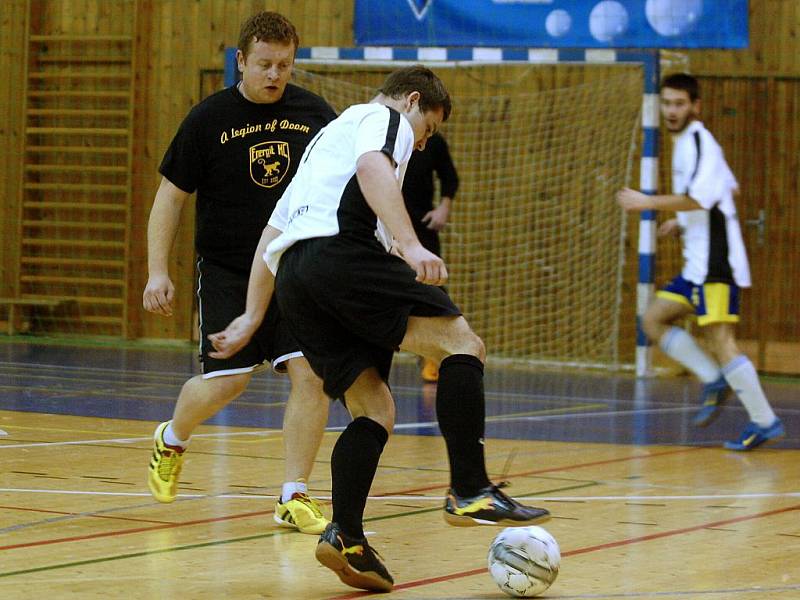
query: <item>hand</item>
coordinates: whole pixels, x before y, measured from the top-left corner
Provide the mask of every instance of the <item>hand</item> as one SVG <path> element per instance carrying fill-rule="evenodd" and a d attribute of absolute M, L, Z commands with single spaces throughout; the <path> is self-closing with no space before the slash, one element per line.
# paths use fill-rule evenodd
<path fill-rule="evenodd" d="M 216 359 L 223 359 L 231 357 L 244 347 L 250 341 L 258 326 L 245 313 L 235 319 L 221 332 L 209 334 L 208 337 L 216 351 L 209 353 L 209 356 Z"/>
<path fill-rule="evenodd" d="M 658 237 L 663 237 L 668 236 L 679 237 L 681 233 L 681 228 L 677 220 L 678 219 L 670 219 L 665 221 L 658 227 L 657 234 Z"/>
<path fill-rule="evenodd" d="M 436 231 L 441 231 L 446 226 L 449 215 L 449 209 L 444 202 L 442 203 L 434 209 L 428 212 L 422 217 L 421 222 L 426 224 L 428 229 Z"/>
<path fill-rule="evenodd" d="M 143 305 L 144 309 L 150 312 L 167 316 L 172 316 L 172 304 L 174 296 L 174 286 L 168 275 L 154 275 L 149 278 L 143 293 Z"/>
<path fill-rule="evenodd" d="M 418 243 L 408 248 L 403 248 L 401 254 L 403 260 L 417 272 L 416 280 L 425 284 L 440 286 L 446 284 L 448 277 L 446 267 L 442 259 L 426 249 Z"/>
<path fill-rule="evenodd" d="M 625 188 L 617 192 L 616 199 L 621 208 L 627 211 L 642 211 L 654 209 L 652 198 L 644 193 L 629 188 Z"/>

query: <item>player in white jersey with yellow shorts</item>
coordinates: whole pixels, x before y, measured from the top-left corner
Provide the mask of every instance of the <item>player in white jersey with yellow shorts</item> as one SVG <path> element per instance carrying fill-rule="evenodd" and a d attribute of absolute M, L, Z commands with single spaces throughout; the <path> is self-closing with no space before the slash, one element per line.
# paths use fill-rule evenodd
<path fill-rule="evenodd" d="M 738 193 L 738 184 L 725 159 L 721 147 L 698 119 L 700 105 L 698 81 L 693 77 L 683 73 L 667 76 L 661 83 L 661 112 L 668 130 L 673 134 L 672 176 L 673 194 L 651 196 L 629 189 L 621 190 L 617 196 L 618 204 L 627 211 L 675 210 L 676 218 L 663 223 L 657 232 L 659 236 L 681 233 L 684 262 L 682 272 L 660 291 L 643 316 L 642 326 L 646 334 L 669 356 L 697 375 L 702 382 L 701 407 L 692 420 L 695 425 L 706 426 L 718 416 L 720 407 L 732 388 L 748 412 L 750 421 L 737 440 L 726 442 L 724 447 L 733 450 L 747 451 L 785 434 L 783 424 L 773 411 L 763 391 L 753 364 L 737 347 L 734 328 L 739 319 L 739 296 L 741 288 L 751 287 L 749 267 L 733 196 Z M 700 348 L 690 334 L 673 324 L 693 312 L 696 316 L 713 357 Z"/>

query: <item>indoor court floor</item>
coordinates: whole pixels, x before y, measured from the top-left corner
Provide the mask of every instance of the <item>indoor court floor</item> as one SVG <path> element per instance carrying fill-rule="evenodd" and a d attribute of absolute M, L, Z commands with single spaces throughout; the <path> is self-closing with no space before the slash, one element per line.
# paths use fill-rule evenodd
<path fill-rule="evenodd" d="M 149 349 L 138 346 L 74 346 L 16 341 L 0 344 L 0 599 L 32 598 L 219 599 L 283 598 L 338 599 L 371 596 L 348 587 L 314 559 L 315 537 L 280 528 L 273 521 L 275 498 L 283 479 L 282 416 L 289 380 L 266 373 L 257 376 L 247 393 L 197 431 L 187 455 L 177 502 L 159 505 L 149 494 L 145 480 L 154 425 L 170 417 L 180 386 L 197 368 L 195 356 L 188 349 Z M 800 588 L 800 378 L 763 378 L 765 390 L 788 432 L 785 440 L 746 454 L 722 450 L 722 440 L 736 438 L 747 416 L 736 400 L 729 400 L 720 418 L 705 430 L 690 426 L 700 385 L 686 376 L 638 380 L 631 376 L 534 370 L 489 365 L 486 378 L 487 413 L 486 460 L 494 481 L 509 481 L 508 494 L 550 510 L 554 517 L 543 526 L 559 541 L 562 557 L 560 576 L 543 597 L 564 599 L 799 600 Z M 414 362 L 402 360 L 395 367 L 391 382 L 397 401 L 397 427 L 384 452 L 367 507 L 365 529 L 397 581 L 392 597 L 451 599 L 505 598 L 486 571 L 486 554 L 496 527 L 452 528 L 443 522 L 441 509 L 449 478 L 446 453 L 435 422 L 435 388 L 420 384 Z M 348 419 L 345 409 L 335 403 L 310 484 L 313 495 L 330 503 L 330 451 Z"/>

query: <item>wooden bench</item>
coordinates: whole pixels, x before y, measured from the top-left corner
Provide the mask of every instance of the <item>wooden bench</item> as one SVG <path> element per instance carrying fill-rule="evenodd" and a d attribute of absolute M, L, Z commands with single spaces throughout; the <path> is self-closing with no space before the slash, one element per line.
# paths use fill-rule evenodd
<path fill-rule="evenodd" d="M 36 297 L 25 298 L 15 297 L 0 297 L 0 307 L 4 306 L 7 307 L 7 335 L 14 335 L 17 328 L 18 317 L 17 308 L 20 307 L 24 309 L 30 307 L 46 307 L 52 309 L 59 307 L 64 303 L 63 299 L 56 298 Z"/>

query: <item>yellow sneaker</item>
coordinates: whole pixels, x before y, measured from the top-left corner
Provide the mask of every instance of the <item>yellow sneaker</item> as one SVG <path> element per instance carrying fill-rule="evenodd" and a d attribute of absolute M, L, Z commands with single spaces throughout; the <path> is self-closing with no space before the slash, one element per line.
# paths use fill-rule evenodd
<path fill-rule="evenodd" d="M 169 422 L 164 422 L 159 425 L 155 431 L 154 436 L 153 454 L 148 468 L 148 486 L 154 498 L 163 503 L 170 503 L 175 500 L 177 493 L 177 485 L 184 458 L 184 449 L 166 444 L 163 439 L 163 433 Z"/>
<path fill-rule="evenodd" d="M 434 383 L 438 382 L 439 373 L 439 369 L 437 365 L 434 361 L 428 359 L 424 359 L 421 374 L 423 381 L 429 383 Z"/>
<path fill-rule="evenodd" d="M 274 515 L 275 522 L 284 527 L 295 528 L 302 533 L 317 535 L 322 534 L 329 522 L 325 517 L 318 502 L 306 494 L 300 493 L 295 493 L 290 500 L 283 504 L 278 499 Z"/>

